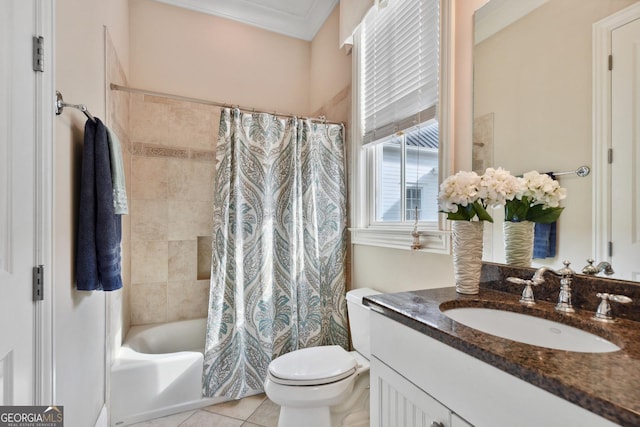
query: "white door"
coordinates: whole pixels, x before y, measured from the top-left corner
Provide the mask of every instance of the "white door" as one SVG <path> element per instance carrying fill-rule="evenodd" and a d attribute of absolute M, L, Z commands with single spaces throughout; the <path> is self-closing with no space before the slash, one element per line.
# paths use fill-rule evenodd
<path fill-rule="evenodd" d="M 611 143 L 613 158 L 611 166 L 611 232 L 612 250 L 611 263 L 616 273 L 615 278 L 640 281 L 640 18 L 612 31 L 612 54 L 613 58 L 612 81 L 612 128 Z"/>
<path fill-rule="evenodd" d="M 35 398 L 34 320 L 35 310 L 32 295 L 32 271 L 36 258 L 35 212 L 36 114 L 36 78 L 32 66 L 32 38 L 35 33 L 35 9 L 33 1 L 15 0 L 1 0 L 0 5 L 0 405 L 33 405 Z"/>

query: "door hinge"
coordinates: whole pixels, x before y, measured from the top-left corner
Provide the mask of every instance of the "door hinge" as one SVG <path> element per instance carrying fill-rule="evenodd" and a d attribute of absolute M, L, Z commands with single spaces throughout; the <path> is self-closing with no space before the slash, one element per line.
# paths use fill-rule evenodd
<path fill-rule="evenodd" d="M 40 72 L 44 72 L 44 37 L 40 36 L 33 36 L 33 71 Z"/>
<path fill-rule="evenodd" d="M 41 265 L 33 267 L 33 301 L 40 301 L 44 299 L 43 291 L 44 283 L 44 265 Z"/>
<path fill-rule="evenodd" d="M 611 71 L 613 67 L 613 57 L 614 56 L 610 55 L 608 57 L 608 70 L 610 70 Z"/>
<path fill-rule="evenodd" d="M 608 257 L 612 257 L 613 255 L 613 245 L 612 241 L 609 241 L 608 244 Z"/>
<path fill-rule="evenodd" d="M 609 164 L 612 164 L 613 160 L 613 149 L 611 148 L 609 148 L 607 154 L 607 160 Z"/>

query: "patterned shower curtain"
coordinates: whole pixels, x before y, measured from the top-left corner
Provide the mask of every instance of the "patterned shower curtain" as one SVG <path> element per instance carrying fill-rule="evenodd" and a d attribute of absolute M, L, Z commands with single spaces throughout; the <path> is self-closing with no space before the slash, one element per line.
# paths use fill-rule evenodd
<path fill-rule="evenodd" d="M 269 114 L 243 113 L 237 109 L 224 109 L 221 115 L 217 159 L 217 175 L 215 185 L 212 273 L 204 363 L 203 390 L 205 396 L 223 396 L 235 399 L 262 392 L 269 362 L 282 354 L 301 348 L 322 345 L 348 346 L 345 291 L 346 217 L 346 186 L 343 129 L 340 125 L 317 124 L 303 119 L 283 119 Z"/>

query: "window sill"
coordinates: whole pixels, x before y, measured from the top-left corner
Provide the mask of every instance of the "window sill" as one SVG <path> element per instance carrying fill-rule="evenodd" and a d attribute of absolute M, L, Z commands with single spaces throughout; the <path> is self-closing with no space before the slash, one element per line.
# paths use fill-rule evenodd
<path fill-rule="evenodd" d="M 373 246 L 397 249 L 407 250 L 411 251 L 413 240 L 411 234 L 412 230 L 406 228 L 374 227 L 366 228 L 350 228 L 352 244 Z M 424 230 L 420 232 L 420 240 L 422 248 L 415 251 L 424 252 L 446 254 L 451 254 L 450 237 L 450 231 Z"/>

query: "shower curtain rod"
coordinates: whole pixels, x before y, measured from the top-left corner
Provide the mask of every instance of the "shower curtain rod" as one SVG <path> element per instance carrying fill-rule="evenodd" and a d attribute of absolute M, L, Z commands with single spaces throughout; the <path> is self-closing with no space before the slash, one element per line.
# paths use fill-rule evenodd
<path fill-rule="evenodd" d="M 244 107 L 237 105 L 206 100 L 158 92 L 135 88 L 131 88 L 113 83 L 110 83 L 110 89 L 112 90 L 162 97 L 175 100 L 221 107 L 226 108 L 237 108 L 243 112 L 254 113 L 269 113 L 279 117 L 296 118 L 301 118 L 292 114 L 273 112 L 273 113 L 257 110 L 253 108 Z M 343 123 L 328 122 L 324 116 L 321 116 L 317 118 L 307 118 L 311 121 L 321 123 L 343 125 Z"/>

